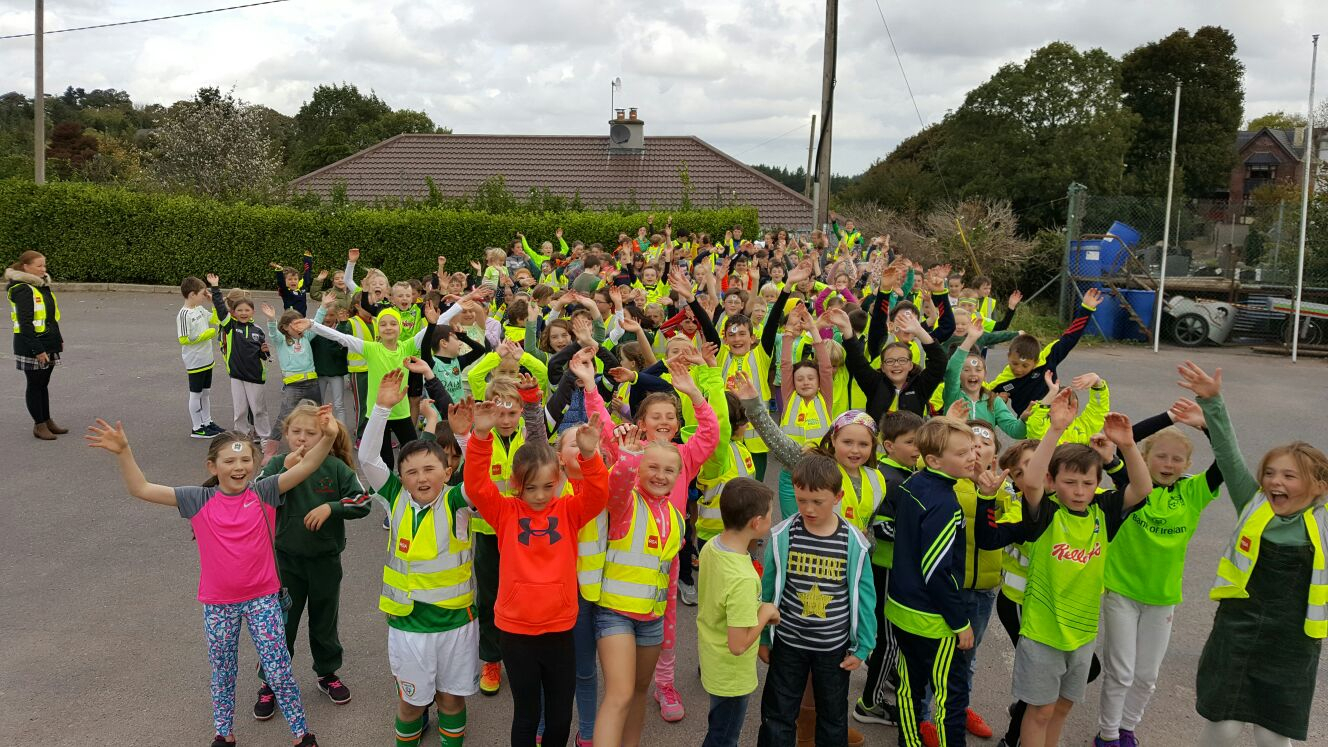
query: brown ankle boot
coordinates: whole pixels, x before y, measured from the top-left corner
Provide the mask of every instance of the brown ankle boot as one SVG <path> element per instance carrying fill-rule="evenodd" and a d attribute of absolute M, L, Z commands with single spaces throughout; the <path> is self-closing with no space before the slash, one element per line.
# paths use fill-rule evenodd
<path fill-rule="evenodd" d="M 798 747 L 810 747 L 815 744 L 816 714 L 815 708 L 810 706 L 801 706 L 799 716 L 796 722 L 796 742 Z"/>
<path fill-rule="evenodd" d="M 864 734 L 855 728 L 849 727 L 847 741 L 848 747 L 863 747 L 865 744 L 865 738 Z"/>
<path fill-rule="evenodd" d="M 51 441 L 56 440 L 56 436 L 49 428 L 46 422 L 35 424 L 33 430 L 34 437 L 41 440 Z"/>
<path fill-rule="evenodd" d="M 59 435 L 68 434 L 68 429 L 60 427 L 52 420 L 49 419 L 44 422 L 46 426 L 50 431 L 51 433 Z"/>

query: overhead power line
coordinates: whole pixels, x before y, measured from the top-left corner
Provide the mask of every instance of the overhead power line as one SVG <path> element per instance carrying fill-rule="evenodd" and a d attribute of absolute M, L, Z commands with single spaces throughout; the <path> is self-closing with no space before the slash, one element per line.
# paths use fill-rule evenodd
<path fill-rule="evenodd" d="M 82 31 L 105 28 L 146 23 L 215 13 L 287 2 L 291 0 L 263 0 L 263 1 L 206 10 L 156 17 L 53 30 L 45 31 L 44 35 Z M 23 33 L 0 36 L 0 40 L 34 37 L 35 33 Z"/>

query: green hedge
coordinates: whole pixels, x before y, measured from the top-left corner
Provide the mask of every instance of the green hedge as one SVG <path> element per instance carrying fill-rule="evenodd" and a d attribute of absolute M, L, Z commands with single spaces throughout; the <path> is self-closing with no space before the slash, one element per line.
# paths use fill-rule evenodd
<path fill-rule="evenodd" d="M 361 267 L 381 267 L 391 278 L 420 277 L 436 269 L 438 255 L 448 256 L 448 269 L 463 270 L 489 246 L 506 247 L 519 230 L 537 247 L 540 240 L 552 240 L 559 225 L 568 239 L 612 246 L 621 230 L 632 233 L 647 220 L 647 213 L 498 214 L 427 209 L 304 211 L 289 207 L 230 204 L 188 197 L 130 191 L 81 183 L 55 183 L 39 186 L 27 180 L 0 180 L 0 241 L 6 265 L 23 250 L 35 249 L 47 255 L 56 281 L 127 282 L 174 285 L 186 276 L 217 272 L 224 284 L 264 288 L 273 282 L 268 262 L 296 264 L 304 250 L 312 251 L 317 269 L 341 267 L 349 247 L 362 248 Z M 734 225 L 742 225 L 747 235 L 755 235 L 759 225 L 755 208 L 729 208 L 717 210 L 672 213 L 675 228 L 721 236 Z"/>

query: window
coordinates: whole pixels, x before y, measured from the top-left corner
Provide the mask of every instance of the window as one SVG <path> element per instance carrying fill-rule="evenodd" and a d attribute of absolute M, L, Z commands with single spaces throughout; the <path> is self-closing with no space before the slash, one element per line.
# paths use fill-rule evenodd
<path fill-rule="evenodd" d="M 1255 164 L 1246 166 L 1246 180 L 1272 180 L 1276 179 L 1277 166 L 1270 164 Z"/>

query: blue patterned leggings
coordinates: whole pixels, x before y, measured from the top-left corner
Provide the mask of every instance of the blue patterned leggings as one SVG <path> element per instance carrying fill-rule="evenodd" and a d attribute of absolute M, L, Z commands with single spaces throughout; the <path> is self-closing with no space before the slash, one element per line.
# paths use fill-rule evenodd
<path fill-rule="evenodd" d="M 275 695 L 276 701 L 296 738 L 302 737 L 308 730 L 299 690 L 292 673 L 290 657 L 286 644 L 282 612 L 276 594 L 244 602 L 229 604 L 204 604 L 204 619 L 211 673 L 211 689 L 216 734 L 230 736 L 233 728 L 241 619 L 246 622 L 268 682 Z"/>

